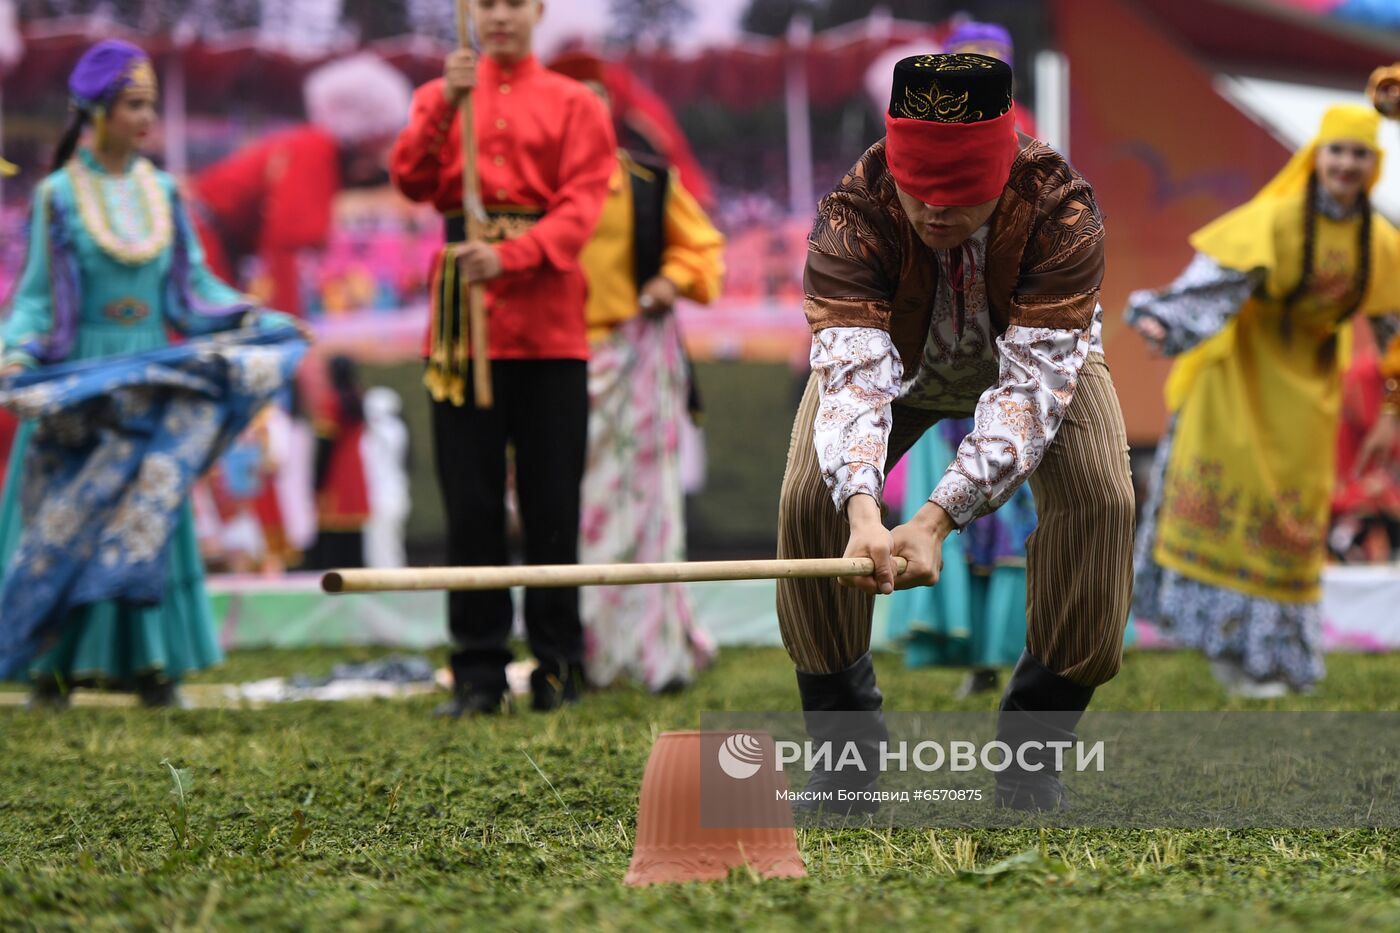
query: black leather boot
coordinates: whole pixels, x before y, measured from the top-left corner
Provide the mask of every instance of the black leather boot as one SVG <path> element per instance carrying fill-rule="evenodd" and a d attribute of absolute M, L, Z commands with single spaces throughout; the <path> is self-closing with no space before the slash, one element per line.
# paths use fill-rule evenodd
<path fill-rule="evenodd" d="M 871 654 L 867 653 L 844 671 L 827 674 L 796 672 L 807 729 L 816 751 L 820 752 L 822 743 L 830 743 L 832 768 L 814 768 L 800 800 L 794 803 L 794 810 L 839 815 L 868 814 L 879 810 L 878 802 L 867 799 L 841 799 L 840 792 L 858 794 L 877 790 L 882 747 L 889 739 L 882 713 L 882 696 L 877 685 Z M 842 770 L 836 768 L 848 744 L 853 744 L 865 770 L 849 763 Z"/>
<path fill-rule="evenodd" d="M 998 774 L 996 780 L 996 801 L 999 807 L 1023 810 L 1052 810 L 1068 808 L 1065 789 L 1055 768 L 1056 749 L 1048 747 L 1027 749 L 1022 756 L 1031 769 L 1022 768 L 1014 756 L 1024 742 L 1076 742 L 1075 729 L 1094 692 L 1094 688 L 1079 685 L 1051 671 L 1027 652 L 1023 652 L 1009 682 L 1000 707 L 997 738 L 1013 750 L 1013 765 Z"/>
<path fill-rule="evenodd" d="M 453 689 L 451 698 L 435 707 L 432 713 L 433 717 L 457 720 L 465 717 L 488 716 L 511 710 L 511 699 L 504 664 L 494 667 L 489 665 L 473 666 L 458 663 L 454 656 L 453 663 Z"/>
<path fill-rule="evenodd" d="M 434 708 L 432 715 L 437 718 L 458 719 L 465 717 L 492 715 L 502 712 L 509 704 L 507 696 L 498 691 L 474 690 L 454 690 L 452 697 Z"/>
<path fill-rule="evenodd" d="M 64 683 L 55 675 L 42 675 L 34 678 L 26 705 L 30 710 L 65 710 L 71 705 L 71 694 Z"/>
<path fill-rule="evenodd" d="M 584 682 L 584 673 L 581 666 L 556 659 L 540 659 L 538 667 L 531 673 L 532 710 L 543 712 L 555 710 L 565 705 L 577 704 L 582 698 Z"/>
<path fill-rule="evenodd" d="M 154 672 L 138 675 L 136 682 L 136 692 L 140 706 L 148 708 L 161 708 L 184 709 L 187 705 L 179 690 L 178 683 Z"/>

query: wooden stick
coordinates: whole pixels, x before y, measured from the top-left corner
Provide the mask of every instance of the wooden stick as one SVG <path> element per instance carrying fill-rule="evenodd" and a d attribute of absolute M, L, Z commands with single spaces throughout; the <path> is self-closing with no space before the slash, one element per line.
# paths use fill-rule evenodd
<path fill-rule="evenodd" d="M 322 576 L 322 589 L 328 593 L 353 593 L 440 590 L 458 591 L 503 589 L 518 586 L 537 588 L 561 588 L 587 586 L 772 579 L 827 578 L 870 575 L 875 567 L 869 558 L 754 560 L 634 564 L 536 565 L 493 567 L 452 567 L 331 571 Z M 895 557 L 896 573 L 903 573 L 908 563 L 903 557 Z"/>
<path fill-rule="evenodd" d="M 491 409 L 493 405 L 484 285 L 474 281 L 469 283 L 463 296 L 466 302 L 474 385 L 474 398 L 477 409 Z M 477 152 L 474 116 L 474 93 L 467 93 L 460 106 L 462 130 L 463 172 L 463 208 L 467 242 L 479 241 L 482 236 L 480 185 L 476 156 Z M 462 49 L 472 49 L 472 25 L 471 0 L 457 0 L 459 44 Z"/>

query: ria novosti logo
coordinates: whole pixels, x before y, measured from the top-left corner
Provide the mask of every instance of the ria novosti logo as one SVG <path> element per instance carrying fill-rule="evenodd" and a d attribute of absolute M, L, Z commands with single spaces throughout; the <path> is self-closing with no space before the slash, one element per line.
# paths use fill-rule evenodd
<path fill-rule="evenodd" d="M 1028 741 L 1015 746 L 998 740 L 980 744 L 967 740 L 878 743 L 878 752 L 865 751 L 860 742 L 778 741 L 774 742 L 773 770 L 782 771 L 794 763 L 809 773 L 817 770 L 871 772 L 968 772 L 980 769 L 995 774 L 1015 768 L 1028 772 L 1105 771 L 1105 741 Z M 746 780 L 756 775 L 766 763 L 765 743 L 752 733 L 738 732 L 726 736 L 715 753 L 721 770 L 731 779 Z"/>
<path fill-rule="evenodd" d="M 736 733 L 729 736 L 720 746 L 717 754 L 719 766 L 724 773 L 732 779 L 741 780 L 750 778 L 757 774 L 763 763 L 763 746 L 757 738 L 747 733 Z"/>

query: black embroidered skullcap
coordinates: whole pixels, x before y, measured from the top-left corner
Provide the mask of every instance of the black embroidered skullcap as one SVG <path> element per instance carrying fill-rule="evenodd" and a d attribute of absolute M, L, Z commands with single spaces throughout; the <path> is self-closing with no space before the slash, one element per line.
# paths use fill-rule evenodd
<path fill-rule="evenodd" d="M 1007 63 L 988 56 L 966 53 L 915 55 L 896 63 L 889 112 L 890 117 L 940 123 L 965 124 L 993 120 L 1007 113 L 1012 107 L 1013 71 Z"/>

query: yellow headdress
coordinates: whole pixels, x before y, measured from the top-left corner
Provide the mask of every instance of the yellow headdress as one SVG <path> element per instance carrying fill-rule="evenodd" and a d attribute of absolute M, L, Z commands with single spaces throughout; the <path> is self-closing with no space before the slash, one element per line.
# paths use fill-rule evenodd
<path fill-rule="evenodd" d="M 1384 155 L 1379 143 L 1380 116 L 1374 108 L 1359 104 L 1344 104 L 1331 107 L 1324 115 L 1320 129 L 1315 138 L 1295 153 L 1283 170 L 1260 191 L 1257 197 L 1273 197 L 1287 195 L 1305 190 L 1308 178 L 1313 170 L 1317 150 L 1324 145 L 1340 141 L 1359 142 L 1376 151 L 1379 157 L 1373 174 L 1367 183 L 1367 191 L 1371 190 L 1380 178 Z"/>
<path fill-rule="evenodd" d="M 1248 202 L 1197 231 L 1189 240 L 1195 249 L 1210 256 L 1225 267 L 1245 271 L 1273 265 L 1273 227 L 1276 205 L 1279 200 L 1306 191 L 1319 148 L 1330 143 L 1343 141 L 1360 142 L 1378 153 L 1375 170 L 1367 183 L 1367 191 L 1373 189 L 1381 174 L 1385 154 L 1379 144 L 1380 115 L 1372 108 L 1357 103 L 1331 106 L 1324 116 L 1318 134 L 1295 153 L 1283 169 Z"/>

